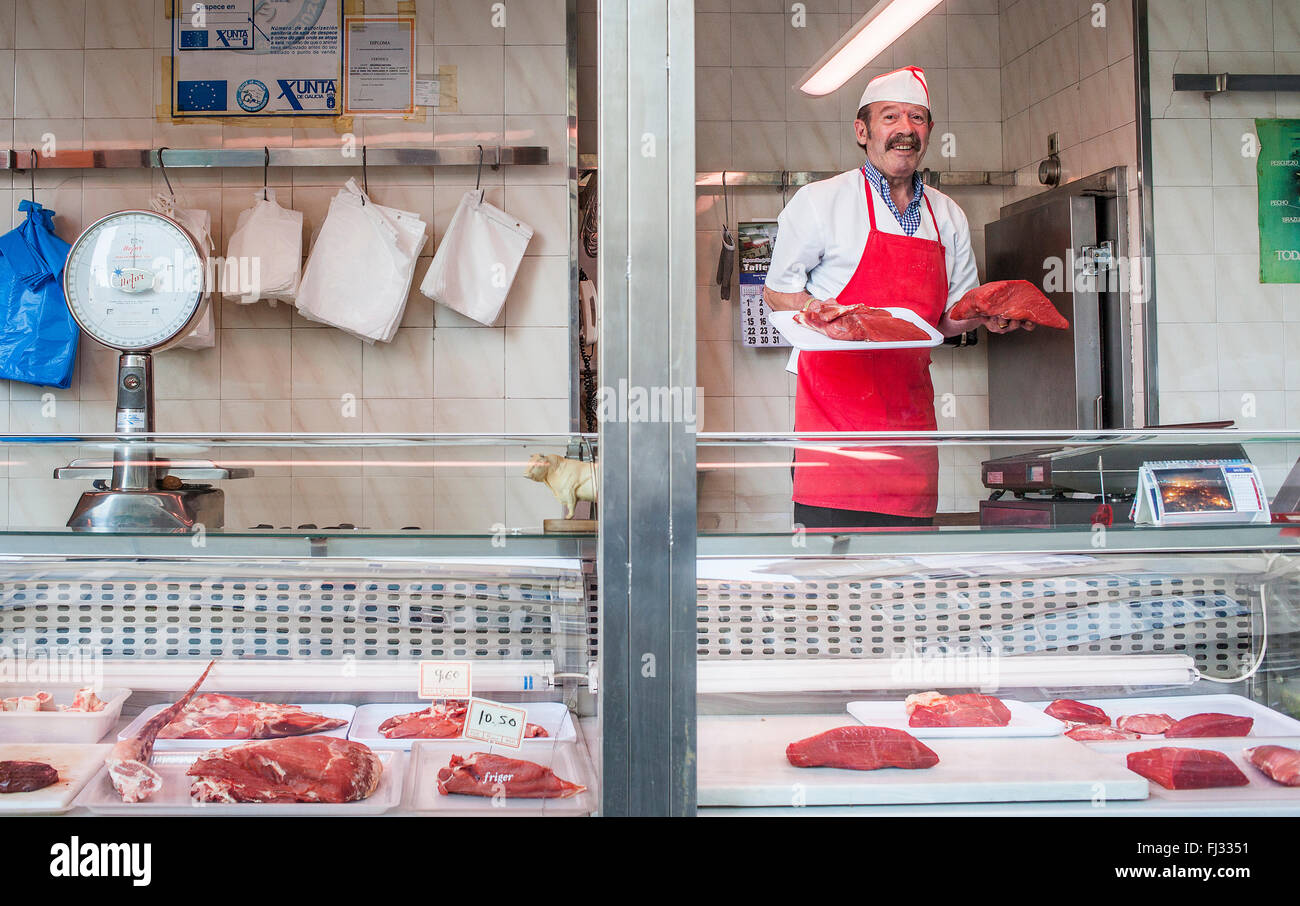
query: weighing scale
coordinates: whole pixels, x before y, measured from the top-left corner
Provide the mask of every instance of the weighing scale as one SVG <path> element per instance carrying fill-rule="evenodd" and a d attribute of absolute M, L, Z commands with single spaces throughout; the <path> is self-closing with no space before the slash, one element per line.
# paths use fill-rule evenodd
<path fill-rule="evenodd" d="M 113 445 L 112 459 L 79 459 L 55 472 L 55 478 L 93 479 L 95 490 L 84 493 L 66 525 L 82 532 L 133 530 L 187 532 L 199 527 L 218 528 L 224 525 L 224 493 L 207 485 L 186 483 L 186 479 L 226 479 L 251 477 L 251 469 L 227 469 L 205 460 L 164 459 L 156 445 L 130 439 L 130 435 L 149 435 L 155 431 L 152 353 L 179 343 L 198 323 L 207 305 L 205 252 L 181 224 L 162 214 L 145 210 L 128 210 L 111 214 L 90 225 L 72 245 L 64 268 L 63 289 L 71 313 L 82 330 L 96 342 L 120 352 L 116 390 L 116 435 L 127 442 Z M 167 447 L 174 454 L 185 448 Z"/>

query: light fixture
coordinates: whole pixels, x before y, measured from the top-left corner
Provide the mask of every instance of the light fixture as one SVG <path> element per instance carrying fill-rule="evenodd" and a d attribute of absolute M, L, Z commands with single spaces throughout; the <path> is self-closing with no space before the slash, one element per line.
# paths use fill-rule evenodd
<path fill-rule="evenodd" d="M 803 93 L 814 96 L 823 96 L 835 91 L 873 60 L 935 7 L 941 0 L 881 0 L 840 39 L 811 69 L 802 76 L 797 86 Z"/>

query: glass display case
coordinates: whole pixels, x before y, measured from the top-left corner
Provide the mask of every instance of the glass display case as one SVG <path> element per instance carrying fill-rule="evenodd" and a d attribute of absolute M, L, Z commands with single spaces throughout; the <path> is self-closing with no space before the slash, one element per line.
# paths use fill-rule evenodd
<path fill-rule="evenodd" d="M 1300 526 L 1290 524 L 1297 436 L 1278 432 L 1115 431 L 1102 434 L 979 434 L 868 436 L 702 435 L 697 587 L 698 803 L 702 812 L 902 814 L 1265 814 L 1300 814 L 1295 766 L 1300 757 Z M 860 461 L 865 451 L 929 448 L 939 462 L 939 487 L 972 486 L 964 512 L 940 512 L 925 526 L 816 529 L 794 523 L 788 509 L 794 448 L 818 450 L 816 461 Z M 1212 485 L 1248 466 L 1252 480 L 1213 492 L 1186 491 L 1188 476 Z M 1142 493 L 1162 497 L 1149 516 L 1132 503 Z M 1170 478 L 1157 463 L 1176 463 L 1182 471 Z M 1179 517 L 1211 510 L 1201 521 Z"/>
<path fill-rule="evenodd" d="M 596 600 L 595 539 L 540 479 L 526 477 L 538 464 L 578 457 L 591 468 L 591 439 L 565 436 L 263 436 L 169 437 L 125 443 L 110 437 L 5 438 L 9 524 L 0 533 L 0 756 L 56 762 L 66 780 L 37 801 L 6 796 L 6 810 L 127 815 L 192 814 L 200 805 L 212 814 L 462 814 L 500 813 L 590 814 L 598 811 L 601 792 L 597 686 L 600 624 Z M 311 771 L 253 789 L 204 791 L 187 771 L 220 748 L 224 760 L 270 750 L 273 760 L 302 745 L 351 748 L 381 763 L 378 782 L 341 802 L 261 802 L 288 783 L 300 792 L 325 786 Z M 79 494 L 111 494 L 113 465 L 151 462 L 158 471 L 152 492 L 216 495 L 202 510 L 209 522 L 147 526 L 63 525 L 85 514 Z M 124 803 L 109 770 L 123 742 L 162 779 L 143 801 Z M 149 720 L 185 693 L 212 666 L 180 715 L 163 725 L 148 752 Z M 81 689 L 93 690 L 99 710 L 78 710 Z M 91 511 L 104 520 L 126 511 L 115 506 Z M 541 767 L 521 782 L 519 761 Z"/>

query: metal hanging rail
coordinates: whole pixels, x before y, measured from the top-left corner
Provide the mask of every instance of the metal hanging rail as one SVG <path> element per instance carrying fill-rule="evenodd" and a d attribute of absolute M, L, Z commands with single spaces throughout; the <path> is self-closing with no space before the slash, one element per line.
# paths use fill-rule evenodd
<path fill-rule="evenodd" d="M 1300 75 L 1294 74 L 1174 73 L 1173 78 L 1173 91 L 1199 91 L 1210 95 L 1228 91 L 1267 92 L 1293 92 L 1300 91 Z"/>
<path fill-rule="evenodd" d="M 163 148 L 167 168 L 342 167 L 361 166 L 364 150 L 366 167 L 403 166 L 472 166 L 481 163 L 493 167 L 519 165 L 544 165 L 550 162 L 546 146 L 477 146 L 446 148 L 391 148 L 356 145 L 349 156 L 341 147 L 303 148 L 243 148 L 201 149 Z M 160 149 L 106 149 L 102 150 L 67 150 L 46 156 L 37 151 L 36 169 L 122 169 L 159 167 Z M 32 151 L 13 149 L 0 152 L 0 169 L 25 170 L 31 166 Z"/>
<path fill-rule="evenodd" d="M 769 171 L 729 170 L 723 171 L 699 171 L 696 175 L 696 187 L 722 188 L 724 173 L 727 187 L 748 187 L 795 188 L 837 175 L 840 171 Z M 922 175 L 927 185 L 938 187 L 949 186 L 1009 186 L 1015 184 L 1015 173 L 999 171 L 936 171 L 923 168 Z M 579 155 L 579 170 L 598 170 L 595 154 Z"/>

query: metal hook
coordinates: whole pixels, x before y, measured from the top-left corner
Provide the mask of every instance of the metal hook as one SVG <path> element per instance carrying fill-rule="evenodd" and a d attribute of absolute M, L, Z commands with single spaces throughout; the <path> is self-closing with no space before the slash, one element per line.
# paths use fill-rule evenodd
<path fill-rule="evenodd" d="M 264 146 L 264 200 L 268 200 L 267 185 L 268 187 L 268 174 L 270 159 L 269 150 L 269 146 Z"/>
<path fill-rule="evenodd" d="M 30 154 L 31 165 L 29 169 L 29 174 L 31 182 L 30 198 L 33 204 L 35 204 L 35 185 L 34 180 L 35 176 L 35 172 L 39 165 L 39 156 L 35 149 L 31 149 Z"/>
<path fill-rule="evenodd" d="M 724 226 L 728 225 L 730 221 L 729 214 L 729 201 L 726 181 L 727 171 L 723 170 L 722 173 L 722 184 L 724 203 Z"/>
<path fill-rule="evenodd" d="M 479 151 L 479 159 L 476 177 L 476 182 L 475 191 L 479 190 L 481 182 L 481 175 L 484 157 L 484 149 L 481 144 L 477 146 Z"/>
<path fill-rule="evenodd" d="M 168 189 L 169 193 L 173 200 L 175 199 L 175 194 L 167 175 L 164 160 L 164 152 L 169 149 L 165 146 L 159 148 L 157 153 L 159 166 Z"/>
<path fill-rule="evenodd" d="M 788 183 L 789 171 L 785 171 L 783 170 L 781 174 L 780 192 L 782 197 L 782 206 L 785 207 L 787 203 L 786 198 L 786 194 Z"/>
<path fill-rule="evenodd" d="M 363 143 L 362 153 L 363 187 L 362 205 L 365 205 L 368 194 L 368 181 L 367 158 L 367 148 Z"/>

